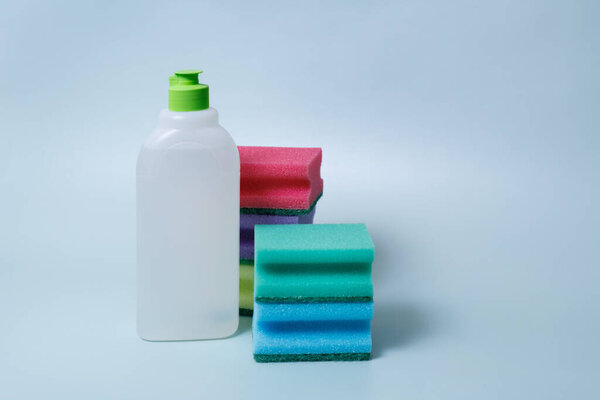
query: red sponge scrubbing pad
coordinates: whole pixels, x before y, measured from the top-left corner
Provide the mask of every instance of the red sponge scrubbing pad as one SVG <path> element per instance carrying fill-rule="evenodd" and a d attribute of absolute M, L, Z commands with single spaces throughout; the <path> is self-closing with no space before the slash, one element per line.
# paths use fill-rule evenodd
<path fill-rule="evenodd" d="M 241 168 L 240 205 L 242 212 L 254 212 L 258 209 L 273 209 L 308 212 L 323 192 L 323 181 L 320 175 L 320 169 L 322 157 L 322 150 L 318 148 L 262 147 L 238 146 Z"/>

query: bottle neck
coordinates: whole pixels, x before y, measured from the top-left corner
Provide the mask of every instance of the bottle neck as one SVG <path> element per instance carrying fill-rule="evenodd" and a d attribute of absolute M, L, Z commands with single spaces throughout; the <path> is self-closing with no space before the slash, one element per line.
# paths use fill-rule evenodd
<path fill-rule="evenodd" d="M 209 108 L 204 110 L 183 112 L 169 111 L 168 109 L 164 109 L 160 112 L 159 117 L 158 126 L 168 128 L 187 128 L 199 126 L 203 126 L 218 125 L 218 112 L 213 108 Z"/>

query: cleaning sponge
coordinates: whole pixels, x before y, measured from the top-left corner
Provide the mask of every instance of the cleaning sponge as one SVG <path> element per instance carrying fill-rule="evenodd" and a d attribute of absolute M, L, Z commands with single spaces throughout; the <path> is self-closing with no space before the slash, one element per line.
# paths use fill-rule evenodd
<path fill-rule="evenodd" d="M 241 261 L 240 264 L 239 305 L 239 315 L 252 316 L 253 312 L 253 296 L 254 274 L 254 266 L 252 262 L 247 262 Z"/>
<path fill-rule="evenodd" d="M 253 304 L 252 283 L 250 274 L 253 273 L 254 247 L 254 227 L 258 224 L 312 224 L 318 199 L 322 196 L 323 182 L 320 176 L 322 153 L 320 148 L 256 147 L 238 146 L 241 168 L 240 201 L 240 315 L 252 315 Z"/>
<path fill-rule="evenodd" d="M 242 214 L 260 214 L 297 215 L 309 213 L 322 193 L 323 187 L 323 181 L 320 176 L 320 169 L 322 157 L 321 148 L 258 147 L 250 146 L 238 146 L 241 168 L 240 205 Z"/>
<path fill-rule="evenodd" d="M 255 226 L 256 267 L 255 296 L 257 301 L 266 302 L 320 302 L 324 301 L 345 302 L 372 302 L 373 290 L 371 275 L 371 266 L 374 256 L 374 245 L 364 224 L 317 225 L 259 225 Z"/>
<path fill-rule="evenodd" d="M 372 348 L 370 326 L 370 319 L 358 320 L 344 320 L 335 321 L 326 320 L 306 321 L 260 322 L 255 313 L 253 321 L 253 335 L 254 357 L 256 361 L 262 362 L 285 361 L 353 360 L 365 360 L 370 358 Z"/>
<path fill-rule="evenodd" d="M 307 304 L 297 303 L 257 303 L 257 307 L 255 313 L 256 318 L 262 322 L 307 321 L 340 321 L 371 320 L 373 313 L 373 302 L 357 303 L 351 303 L 347 302 L 341 303 L 328 302 Z"/>
<path fill-rule="evenodd" d="M 371 350 L 370 320 L 373 314 L 373 290 L 371 276 L 371 266 L 374 256 L 374 245 L 364 224 L 339 224 L 335 225 L 256 225 L 255 230 L 255 274 L 253 338 L 255 360 L 261 362 L 332 360 L 365 360 L 370 358 Z"/>
<path fill-rule="evenodd" d="M 262 224 L 272 225 L 277 224 L 312 224 L 315 212 L 315 208 L 313 208 L 310 213 L 301 215 L 276 215 L 254 214 L 240 214 L 240 259 L 246 261 L 254 260 L 254 229 L 255 225 Z"/>

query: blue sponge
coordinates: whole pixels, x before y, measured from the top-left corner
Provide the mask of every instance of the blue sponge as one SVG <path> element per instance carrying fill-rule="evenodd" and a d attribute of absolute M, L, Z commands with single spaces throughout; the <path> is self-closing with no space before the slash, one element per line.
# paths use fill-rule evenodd
<path fill-rule="evenodd" d="M 275 321 L 261 322 L 255 317 L 253 321 L 253 332 L 254 358 L 258 361 L 292 361 L 315 360 L 361 360 L 370 358 L 372 342 L 371 344 L 370 320 L 330 320 L 308 321 L 291 321 L 279 322 Z M 313 304 L 303 304 L 303 306 L 309 307 Z"/>
<path fill-rule="evenodd" d="M 301 321 L 329 321 L 364 320 L 371 321 L 373 314 L 373 302 L 353 303 L 348 302 L 338 303 L 263 303 L 257 302 L 253 317 L 261 323 L 266 322 Z"/>

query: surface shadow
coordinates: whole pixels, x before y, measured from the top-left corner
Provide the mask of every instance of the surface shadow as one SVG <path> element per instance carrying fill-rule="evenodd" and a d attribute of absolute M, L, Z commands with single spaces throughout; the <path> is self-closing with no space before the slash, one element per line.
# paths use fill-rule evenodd
<path fill-rule="evenodd" d="M 397 275 L 398 270 L 391 267 L 401 265 L 406 265 L 406 256 L 404 248 L 399 248 L 398 243 L 402 243 L 400 239 L 396 238 L 397 233 L 382 224 L 378 224 L 375 228 L 369 230 L 375 246 L 375 258 L 373 262 L 372 273 L 372 277 L 375 282 L 383 281 L 387 279 L 392 275 Z"/>
<path fill-rule="evenodd" d="M 252 317 L 248 316 L 240 316 L 239 319 L 238 329 L 232 337 L 234 337 L 242 334 L 248 331 L 251 331 L 252 327 Z"/>
<path fill-rule="evenodd" d="M 371 324 L 373 345 L 372 350 L 373 359 L 382 356 L 387 350 L 408 346 L 431 333 L 434 327 L 434 320 L 433 315 L 417 305 L 408 303 L 407 304 L 387 303 L 379 304 L 375 303 L 374 316 Z"/>

